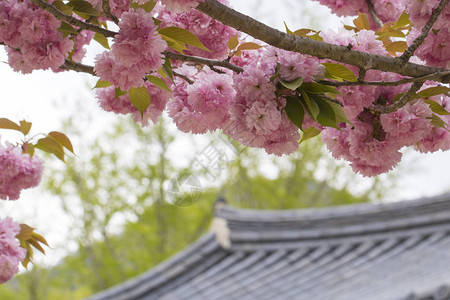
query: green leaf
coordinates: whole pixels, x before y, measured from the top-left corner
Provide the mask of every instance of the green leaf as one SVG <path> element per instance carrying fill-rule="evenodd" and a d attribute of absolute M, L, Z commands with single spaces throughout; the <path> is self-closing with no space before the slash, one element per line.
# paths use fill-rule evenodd
<path fill-rule="evenodd" d="M 431 110 L 435 113 L 441 115 L 450 115 L 450 111 L 449 113 L 443 106 L 436 102 L 428 99 L 423 101 L 428 104 Z"/>
<path fill-rule="evenodd" d="M 70 25 L 69 24 L 65 22 L 61 22 L 61 26 L 58 29 L 58 31 L 62 32 L 64 37 L 65 37 L 70 34 L 78 35 L 80 33 Z"/>
<path fill-rule="evenodd" d="M 337 124 L 342 123 L 347 123 L 352 124 L 345 114 L 344 110 L 343 110 L 342 106 L 337 103 L 327 100 L 327 102 L 331 107 L 333 110 L 334 111 Z"/>
<path fill-rule="evenodd" d="M 184 43 L 180 43 L 174 39 L 164 35 L 161 35 L 161 38 L 166 41 L 169 47 L 176 51 L 180 53 L 184 53 L 182 52 L 187 49 L 187 48 Z"/>
<path fill-rule="evenodd" d="M 285 21 L 284 24 L 286 29 L 286 33 L 294 35 L 294 31 L 293 33 L 288 27 Z"/>
<path fill-rule="evenodd" d="M 52 4 L 59 10 L 65 14 L 71 16 L 73 11 L 71 7 L 65 4 L 63 1 L 59 0 L 54 0 Z"/>
<path fill-rule="evenodd" d="M 281 68 L 281 64 L 277 62 L 275 73 L 275 74 L 270 77 L 270 82 L 273 82 L 275 79 L 279 74 Z"/>
<path fill-rule="evenodd" d="M 310 29 L 303 28 L 303 29 L 296 30 L 296 31 L 292 33 L 297 36 L 306 37 L 310 34 L 313 33 L 317 33 L 317 31 Z"/>
<path fill-rule="evenodd" d="M 320 130 L 313 126 L 312 126 L 308 128 L 304 130 L 303 129 L 303 133 L 301 138 L 299 142 L 299 144 L 320 134 L 321 132 Z"/>
<path fill-rule="evenodd" d="M 247 50 L 256 50 L 261 48 L 262 46 L 258 44 L 251 42 L 247 42 L 238 46 L 237 51 L 236 49 L 236 54 L 237 56 L 241 56 L 242 51 Z"/>
<path fill-rule="evenodd" d="M 446 129 L 447 123 L 440 118 L 440 117 L 435 114 L 433 114 L 432 117 L 426 119 L 431 119 L 431 124 L 436 127 L 441 128 L 442 128 Z"/>
<path fill-rule="evenodd" d="M 237 36 L 237 34 L 234 35 L 236 36 L 234 36 L 228 40 L 228 41 L 227 45 L 229 50 L 233 50 L 234 49 L 238 46 L 239 42 Z"/>
<path fill-rule="evenodd" d="M 16 123 L 6 118 L 0 118 L 0 128 L 5 129 L 9 129 L 14 130 L 21 131 L 21 130 L 20 126 Z"/>
<path fill-rule="evenodd" d="M 20 121 L 20 131 L 25 135 L 27 135 L 29 132 L 32 126 L 32 123 L 28 122 L 24 120 Z"/>
<path fill-rule="evenodd" d="M 115 98 L 117 98 L 123 95 L 127 94 L 127 92 L 122 90 L 121 89 L 117 87 L 115 90 Z"/>
<path fill-rule="evenodd" d="M 165 81 L 158 77 L 157 76 L 147 75 L 146 77 L 148 81 L 155 85 L 156 86 L 164 90 L 171 92 L 171 90 L 167 85 L 165 82 Z"/>
<path fill-rule="evenodd" d="M 103 88 L 108 87 L 112 85 L 109 81 L 103 81 L 99 79 L 93 89 L 98 88 Z"/>
<path fill-rule="evenodd" d="M 336 128 L 338 128 L 336 115 L 332 107 L 329 103 L 329 102 L 316 95 L 311 95 L 311 97 L 317 104 L 319 108 L 319 112 L 315 119 L 318 123 L 324 126 Z"/>
<path fill-rule="evenodd" d="M 394 41 L 385 46 L 386 50 L 391 53 L 402 52 L 404 52 L 407 48 L 408 47 L 405 41 Z"/>
<path fill-rule="evenodd" d="M 341 94 L 337 89 L 336 87 L 332 86 L 330 86 L 314 82 L 306 82 L 301 85 L 300 89 L 301 89 L 309 93 L 316 94 L 323 94 L 328 93 L 332 94 L 341 95 Z"/>
<path fill-rule="evenodd" d="M 311 99 L 307 93 L 301 90 L 302 100 L 302 101 L 310 115 L 314 118 L 315 120 L 320 111 L 320 109 L 318 105 L 315 101 Z"/>
<path fill-rule="evenodd" d="M 304 117 L 304 109 L 298 98 L 292 97 L 286 97 L 286 103 L 285 110 L 287 115 L 293 124 L 295 124 L 298 128 L 302 129 L 302 125 Z"/>
<path fill-rule="evenodd" d="M 158 30 L 159 33 L 176 41 L 179 42 L 193 46 L 210 52 L 210 51 L 212 51 L 205 47 L 201 41 L 194 34 L 187 30 L 182 28 L 174 27 L 166 27 Z"/>
<path fill-rule="evenodd" d="M 55 155 L 56 157 L 64 162 L 64 150 L 63 146 L 52 137 L 51 136 L 47 136 L 38 140 L 38 142 L 33 146 L 36 148 L 51 154 Z"/>
<path fill-rule="evenodd" d="M 431 87 L 420 91 L 413 97 L 416 98 L 425 98 L 434 96 L 450 92 L 450 88 L 443 86 L 438 86 L 434 87 Z"/>
<path fill-rule="evenodd" d="M 393 102 L 397 102 L 399 99 L 400 101 L 400 99 L 404 94 L 405 93 L 400 93 L 396 95 L 395 95 L 393 99 Z"/>
<path fill-rule="evenodd" d="M 347 123 L 351 124 L 351 123 L 346 116 L 342 108 L 339 104 L 317 95 L 311 95 L 311 98 L 316 102 L 319 107 L 320 111 L 315 120 L 320 124 L 324 126 L 331 127 L 339 129 L 338 124 L 341 123 Z"/>
<path fill-rule="evenodd" d="M 393 28 L 399 28 L 411 25 L 412 24 L 409 18 L 409 14 L 404 11 L 402 13 L 396 22 L 393 26 Z"/>
<path fill-rule="evenodd" d="M 322 63 L 325 67 L 328 72 L 328 74 L 332 76 L 332 79 L 340 79 L 348 81 L 354 82 L 358 81 L 355 75 L 350 69 L 345 66 L 341 64 L 333 63 Z"/>
<path fill-rule="evenodd" d="M 355 25 L 357 30 L 359 31 L 364 29 L 369 30 L 370 30 L 370 24 L 368 15 L 364 13 L 358 12 L 358 16 L 357 18 L 353 20 L 354 25 Z"/>
<path fill-rule="evenodd" d="M 302 77 L 298 77 L 298 78 L 292 81 L 286 82 L 288 81 L 285 81 L 280 78 L 278 78 L 278 81 L 285 87 L 291 90 L 295 90 L 294 91 L 302 85 L 303 81 Z"/>
<path fill-rule="evenodd" d="M 22 146 L 23 150 L 24 148 L 24 153 L 27 153 L 31 156 L 29 157 L 33 157 L 34 153 L 35 153 L 35 149 L 33 144 L 25 143 Z"/>
<path fill-rule="evenodd" d="M 141 116 L 143 116 L 143 114 L 147 108 L 150 104 L 150 96 L 146 87 L 144 86 L 140 86 L 142 87 L 135 88 L 131 88 L 129 91 L 129 97 L 131 102 L 136 109 L 141 112 Z"/>
<path fill-rule="evenodd" d="M 108 40 L 105 36 L 99 33 L 95 33 L 94 40 L 96 41 L 105 48 L 109 50 L 110 50 L 110 48 Z"/>
<path fill-rule="evenodd" d="M 352 31 L 357 32 L 358 31 L 356 27 L 353 27 L 348 25 L 344 25 L 344 29 L 349 30 L 347 31 Z"/>
<path fill-rule="evenodd" d="M 75 154 L 73 148 L 72 144 L 69 138 L 63 133 L 57 131 L 53 131 L 48 134 L 48 135 L 55 139 L 59 144 L 74 154 Z"/>
<path fill-rule="evenodd" d="M 172 80 L 172 82 L 174 81 L 173 74 L 172 66 L 170 60 L 170 59 L 165 58 L 165 60 L 162 66 L 162 69 L 167 76 Z"/>
<path fill-rule="evenodd" d="M 72 11 L 78 14 L 81 13 L 82 15 L 93 16 L 104 16 L 104 14 L 94 9 L 91 3 L 88 2 L 83 0 L 71 0 L 66 4 L 74 10 Z"/>
<path fill-rule="evenodd" d="M 140 8 L 144 9 L 147 13 L 150 13 L 153 9 L 155 7 L 156 3 L 155 1 L 150 0 L 145 3 L 141 5 L 140 5 L 136 2 L 132 2 L 130 5 L 130 7 L 135 9 Z"/>

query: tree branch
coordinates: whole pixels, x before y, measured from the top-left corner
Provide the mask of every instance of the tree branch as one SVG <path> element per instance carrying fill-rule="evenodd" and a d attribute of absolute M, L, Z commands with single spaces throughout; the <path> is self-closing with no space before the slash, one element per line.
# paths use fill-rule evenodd
<path fill-rule="evenodd" d="M 366 2 L 368 6 L 368 10 L 371 16 L 374 21 L 380 28 L 383 27 L 384 24 L 383 23 L 379 18 L 374 8 L 373 4 L 371 0 L 366 0 Z"/>
<path fill-rule="evenodd" d="M 430 18 L 427 23 L 423 28 L 421 33 L 413 42 L 408 48 L 399 58 L 406 63 L 414 53 L 417 49 L 423 42 L 427 36 L 428 36 L 429 32 L 436 21 L 438 17 L 449 0 L 441 0 L 441 1 L 438 7 L 434 10 L 433 11 Z"/>
<path fill-rule="evenodd" d="M 107 37 L 114 37 L 117 33 L 89 23 L 82 21 L 64 13 L 59 10 L 54 6 L 42 0 L 29 0 L 34 4 L 42 9 L 46 10 L 56 17 L 58 20 L 66 22 L 74 26 L 84 29 L 99 33 Z"/>
<path fill-rule="evenodd" d="M 112 20 L 115 24 L 118 24 L 119 22 L 118 18 L 111 13 L 110 7 L 109 0 L 102 0 L 102 8 L 107 17 Z"/>
<path fill-rule="evenodd" d="M 61 69 L 68 70 L 72 70 L 78 72 L 82 72 L 95 76 L 97 76 L 94 71 L 94 67 L 86 65 L 80 63 L 72 62 L 71 61 L 66 59 L 64 64 L 60 66 Z"/>
<path fill-rule="evenodd" d="M 369 108 L 369 110 L 383 114 L 388 114 L 396 111 L 407 104 L 411 99 L 411 98 L 422 86 L 424 82 L 420 81 L 421 82 L 414 82 L 407 92 L 397 101 L 392 104 L 387 106 L 383 106 L 378 104 L 372 104 Z"/>
<path fill-rule="evenodd" d="M 190 79 L 186 76 L 177 72 L 173 71 L 173 75 L 174 75 L 183 79 L 190 84 L 193 84 L 194 82 L 194 81 Z"/>
<path fill-rule="evenodd" d="M 353 82 L 347 81 L 341 82 L 322 80 L 318 82 L 323 84 L 337 87 L 346 86 L 396 86 L 407 83 L 424 81 L 428 80 L 433 81 L 442 81 L 442 79 L 450 75 L 450 71 L 446 71 L 442 72 L 439 72 L 423 76 L 416 77 L 412 78 L 406 78 L 396 81 L 361 81 Z"/>
<path fill-rule="evenodd" d="M 406 76 L 415 77 L 422 76 L 434 73 L 447 71 L 446 69 L 426 66 L 407 62 L 397 58 L 376 55 L 352 50 L 345 46 L 335 45 L 306 38 L 287 34 L 279 31 L 240 13 L 222 4 L 215 0 L 204 0 L 204 2 L 200 2 L 196 9 L 225 24 L 235 28 L 271 45 L 278 48 L 310 55 L 320 58 L 325 58 L 367 69 L 374 69 L 383 71 L 397 73 Z M 443 77 L 443 83 L 450 83 L 450 77 Z"/>
<path fill-rule="evenodd" d="M 182 61 L 195 63 L 198 64 L 202 64 L 207 66 L 214 70 L 216 66 L 221 67 L 223 67 L 231 70 L 237 73 L 239 73 L 243 72 L 243 68 L 240 67 L 232 64 L 229 61 L 225 60 L 221 60 L 223 61 L 209 59 L 195 56 L 191 56 L 183 54 L 171 52 L 169 51 L 164 51 L 163 54 L 165 57 L 170 59 Z"/>

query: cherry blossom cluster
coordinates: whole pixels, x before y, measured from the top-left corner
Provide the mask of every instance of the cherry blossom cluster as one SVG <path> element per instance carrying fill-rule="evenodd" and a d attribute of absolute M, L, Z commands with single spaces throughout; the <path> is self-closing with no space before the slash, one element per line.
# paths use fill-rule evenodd
<path fill-rule="evenodd" d="M 94 70 L 99 75 L 102 80 L 110 82 L 123 90 L 128 90 L 133 87 L 138 87 L 144 84 L 143 79 L 147 73 L 158 70 L 162 65 L 161 53 L 167 46 L 166 42 L 162 40 L 160 36 L 156 34 L 156 26 L 153 21 L 152 16 L 140 8 L 135 11 L 124 12 L 119 23 L 120 30 L 114 39 L 114 43 L 110 52 L 106 51 L 98 56 Z"/>
<path fill-rule="evenodd" d="M 11 1 L 0 1 L 0 41 L 6 45 L 10 66 L 16 71 L 20 71 L 24 73 L 29 73 L 36 69 L 51 69 L 55 72 L 62 65 L 72 49 L 74 45 L 73 41 L 68 37 L 64 38 L 62 33 L 57 30 L 61 24 L 54 16 L 46 11 L 37 8 L 28 1 L 11 0 Z"/>
<path fill-rule="evenodd" d="M 100 106 L 106 111 L 110 111 L 119 114 L 131 114 L 133 120 L 137 123 L 139 123 L 143 126 L 148 126 L 150 119 L 155 125 L 158 121 L 160 116 L 165 109 L 170 97 L 170 92 L 161 89 L 146 81 L 144 85 L 147 89 L 151 100 L 150 104 L 142 114 L 132 104 L 128 94 L 116 96 L 115 89 L 113 86 L 108 87 L 97 90 L 97 97 L 98 97 Z"/>
<path fill-rule="evenodd" d="M 8 217 L 4 219 L 0 219 L 0 284 L 5 282 L 9 280 L 19 271 L 18 267 L 19 263 L 25 259 L 26 253 L 26 249 L 21 247 L 17 238 L 16 237 L 20 232 L 20 228 L 19 224 L 15 223 L 11 218 Z"/>
<path fill-rule="evenodd" d="M 208 51 L 188 45 L 188 50 L 184 54 L 201 56 L 203 57 L 217 59 L 222 59 L 226 58 L 228 54 L 227 43 L 229 39 L 235 35 L 237 31 L 234 28 L 224 25 L 218 21 L 196 10 L 192 10 L 182 13 L 177 13 L 167 9 L 163 6 L 158 5 L 155 9 L 157 16 L 162 22 L 160 25 L 162 28 L 172 26 L 187 29 L 199 38 L 199 40 L 211 51 Z M 228 0 L 221 0 L 220 2 L 227 4 Z"/>
<path fill-rule="evenodd" d="M 328 127 L 322 131 L 322 140 L 336 159 L 342 158 L 350 161 L 353 170 L 367 176 L 372 176 L 387 172 L 395 167 L 401 159 L 402 155 L 399 150 L 406 146 L 414 146 L 416 150 L 423 152 L 432 152 L 450 149 L 450 134 L 445 128 L 436 128 L 431 124 L 432 112 L 428 104 L 421 101 L 411 102 L 393 113 L 377 115 L 367 109 L 374 103 L 385 105 L 392 104 L 395 96 L 408 90 L 410 83 L 394 87 L 374 86 L 350 86 L 337 88 L 342 93 L 336 97 L 343 105 L 344 110 L 351 123 L 342 123 L 339 130 Z M 363 30 L 354 35 L 350 32 L 343 31 L 338 34 L 330 32 L 323 35 L 325 41 L 343 45 L 351 44 L 357 50 L 380 55 L 387 55 L 382 42 L 377 40 L 373 31 Z M 379 81 L 393 81 L 401 79 L 400 75 L 373 70 L 369 70 L 366 74 L 366 80 Z M 435 96 L 431 99 L 444 107 L 450 108 L 450 98 L 446 96 Z M 449 116 L 441 116 L 446 123 L 450 121 Z"/>
<path fill-rule="evenodd" d="M 80 62 L 85 54 L 84 45 L 89 43 L 98 29 L 104 30 L 107 21 L 114 21 L 118 27 L 118 32 L 107 31 L 112 41 L 111 49 L 96 56 L 94 67 L 89 72 L 100 77 L 101 83 L 96 92 L 101 108 L 120 114 L 130 114 L 135 122 L 145 125 L 156 122 L 165 108 L 180 131 L 198 134 L 220 130 L 244 145 L 265 149 L 267 153 L 279 155 L 288 154 L 297 150 L 300 132 L 312 127 L 315 132 L 322 131 L 322 139 L 335 157 L 348 160 L 354 170 L 368 176 L 373 176 L 391 170 L 401 159 L 400 148 L 413 145 L 417 151 L 430 152 L 450 149 L 450 135 L 446 129 L 435 125 L 450 121 L 448 115 L 436 116 L 428 103 L 418 98 L 389 113 L 381 113 L 372 107 L 393 106 L 395 99 L 410 89 L 411 83 L 396 86 L 362 85 L 339 86 L 333 98 L 324 92 L 316 100 L 335 111 L 335 118 L 341 109 L 347 116 L 337 124 L 326 122 L 308 107 L 306 90 L 302 90 L 302 84 L 321 84 L 322 80 L 330 78 L 324 65 L 336 62 L 276 48 L 254 40 L 248 48 L 239 49 L 247 42 L 238 31 L 195 9 L 203 1 L 197 0 L 160 0 L 155 3 L 145 0 L 88 0 L 94 12 L 88 8 L 88 20 L 74 10 L 70 17 L 89 23 L 92 18 L 93 31 L 62 23 L 46 10 L 37 7 L 28 0 L 0 1 L 0 41 L 6 45 L 10 64 L 16 71 L 29 72 L 35 69 L 51 69 L 57 72 L 66 61 Z M 414 26 L 407 38 L 409 45 L 415 40 L 441 1 L 399 0 L 317 0 L 339 15 L 353 16 L 363 12 L 372 17 L 371 29 L 380 28 L 380 22 L 396 22 L 404 10 L 410 14 Z M 412 61 L 422 64 L 448 67 L 450 56 L 448 44 L 450 9 L 447 5 Z M 355 50 L 381 56 L 394 55 L 385 48 L 392 41 L 377 37 L 375 31 L 354 29 L 358 32 L 348 31 L 321 33 L 319 38 L 328 43 L 342 45 Z M 369 66 L 359 81 L 395 81 L 406 78 L 397 74 L 373 70 Z M 0 197 L 18 198 L 18 192 L 10 192 L 14 185 L 1 180 Z M 445 110 L 449 104 L 448 96 L 434 96 L 427 100 Z M 296 120 L 289 108 L 293 102 L 302 113 L 301 119 Z M 355 75 L 361 71 L 355 66 L 346 65 Z M 437 85 L 428 81 L 422 89 Z M 1 153 L 18 153 L 8 148 Z M 76 32 L 66 30 L 64 26 L 71 26 Z M 228 0 L 218 0 L 226 6 Z M 137 94 L 145 93 L 143 99 Z"/>
<path fill-rule="evenodd" d="M 332 10 L 332 12 L 340 16 L 357 16 L 359 12 L 369 14 L 369 8 L 368 4 L 366 0 L 315 0 L 328 7 Z M 395 22 L 397 19 L 405 9 L 405 0 L 370 0 L 376 13 L 382 22 Z M 374 30 L 378 27 L 374 22 L 370 25 Z M 422 2 L 426 2 L 428 1 L 420 1 Z M 418 2 L 421 0 L 416 0 Z"/>
<path fill-rule="evenodd" d="M 192 86 L 182 79 L 176 78 L 173 89 L 173 101 L 169 102 L 168 107 L 169 115 L 181 131 L 199 133 L 221 129 L 232 138 L 247 146 L 253 147 L 264 148 L 267 153 L 280 155 L 292 153 L 298 149 L 299 130 L 289 119 L 284 110 L 286 103 L 285 95 L 281 96 L 276 95 L 278 81 L 270 78 L 277 72 L 277 62 L 280 66 L 279 71 L 280 79 L 288 81 L 301 77 L 306 82 L 323 78 L 324 67 L 320 64 L 318 59 L 297 53 L 281 50 L 271 47 L 267 47 L 259 51 L 244 51 L 242 57 L 235 57 L 232 61 L 238 65 L 244 66 L 244 71 L 239 74 L 232 74 L 228 72 L 218 74 L 208 68 L 199 71 L 195 68 L 183 66 L 179 69 L 182 74 L 195 80 Z"/>
<path fill-rule="evenodd" d="M 0 146 L 0 199 L 8 200 L 16 200 L 19 198 L 21 190 L 37 186 L 40 181 L 43 169 L 43 165 L 41 160 L 35 156 L 31 157 L 27 154 L 23 154 L 22 150 L 9 144 L 4 147 Z"/>
<path fill-rule="evenodd" d="M 416 56 L 426 62 L 428 65 L 449 68 L 450 66 L 450 43 L 449 39 L 450 33 L 450 7 L 448 4 L 439 16 L 432 29 L 425 39 L 423 44 L 419 47 L 415 53 Z M 439 0 L 429 0 L 425 1 L 413 0 L 405 0 L 406 4 L 406 11 L 410 14 L 410 18 L 414 25 L 412 31 L 408 36 L 408 43 L 411 44 L 420 33 L 432 14 L 433 10 L 437 8 L 440 2 Z"/>

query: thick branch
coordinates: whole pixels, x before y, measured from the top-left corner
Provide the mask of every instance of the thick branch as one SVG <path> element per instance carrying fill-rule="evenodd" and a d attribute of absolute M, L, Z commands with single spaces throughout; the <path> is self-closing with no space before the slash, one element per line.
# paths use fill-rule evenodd
<path fill-rule="evenodd" d="M 380 28 L 384 25 L 382 21 L 379 18 L 374 8 L 373 4 L 371 0 L 366 0 L 366 2 L 368 6 L 368 10 L 371 16 L 374 21 Z"/>
<path fill-rule="evenodd" d="M 320 58 L 325 58 L 367 69 L 373 69 L 396 73 L 406 76 L 415 77 L 422 76 L 434 73 L 447 71 L 446 69 L 426 66 L 412 63 L 404 63 L 402 59 L 376 55 L 352 50 L 345 46 L 340 46 L 314 40 L 307 38 L 290 35 L 279 31 L 240 13 L 222 4 L 215 0 L 204 0 L 204 2 L 200 2 L 196 9 L 225 24 L 235 28 L 271 45 L 278 48 L 310 55 Z M 443 78 L 442 82 L 446 83 L 450 82 L 450 76 Z"/>
<path fill-rule="evenodd" d="M 322 80 L 318 82 L 323 84 L 337 87 L 346 86 L 396 86 L 407 83 L 424 81 L 428 80 L 433 81 L 442 81 L 444 77 L 450 76 L 450 71 L 446 71 L 444 72 L 440 72 L 418 77 L 410 78 L 406 78 L 396 81 L 362 81 L 352 82 L 346 81 L 342 82 Z"/>
<path fill-rule="evenodd" d="M 42 9 L 46 10 L 56 17 L 58 20 L 66 22 L 74 26 L 84 29 L 99 33 L 107 37 L 115 37 L 116 33 L 95 25 L 85 22 L 84 22 L 69 15 L 65 14 L 59 10 L 54 6 L 42 0 L 29 0 L 34 4 Z"/>
<path fill-rule="evenodd" d="M 377 105 L 374 104 L 369 107 L 370 110 L 381 113 L 382 114 L 388 114 L 396 111 L 407 104 L 411 99 L 411 98 L 422 86 L 424 82 L 422 81 L 420 82 L 414 82 L 407 92 L 397 101 L 392 104 L 387 106 Z"/>
<path fill-rule="evenodd" d="M 229 61 L 225 60 L 221 60 L 223 61 L 209 59 L 195 56 L 191 56 L 178 53 L 174 53 L 169 51 L 164 51 L 163 53 L 165 57 L 170 59 L 188 62 L 192 62 L 193 63 L 206 65 L 212 69 L 214 69 L 214 67 L 223 67 L 231 70 L 237 73 L 243 72 L 243 68 L 240 67 L 232 64 Z"/>
<path fill-rule="evenodd" d="M 72 62 L 66 59 L 65 62 L 60 68 L 66 70 L 72 70 L 78 72 L 82 72 L 95 76 L 97 76 L 94 71 L 94 67 L 86 65 L 79 63 Z"/>
<path fill-rule="evenodd" d="M 417 49 L 423 42 L 427 36 L 428 36 L 429 32 L 436 21 L 438 17 L 449 0 L 441 0 L 440 4 L 439 5 L 432 13 L 430 18 L 427 23 L 423 28 L 421 33 L 413 42 L 408 48 L 400 57 L 404 62 L 407 62 Z"/>

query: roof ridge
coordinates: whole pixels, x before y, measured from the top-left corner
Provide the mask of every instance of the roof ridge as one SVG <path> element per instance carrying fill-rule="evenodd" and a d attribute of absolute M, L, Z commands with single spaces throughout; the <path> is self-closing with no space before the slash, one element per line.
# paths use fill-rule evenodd
<path fill-rule="evenodd" d="M 280 210 L 265 210 L 241 208 L 235 207 L 228 204 L 222 203 L 221 208 L 215 210 L 215 215 L 226 219 L 229 221 L 238 222 L 240 221 L 249 223 L 254 222 L 266 222 L 270 223 L 275 222 L 289 222 L 301 220 L 309 220 L 314 221 L 322 219 L 339 218 L 355 219 L 360 218 L 365 215 L 377 215 L 391 213 L 393 217 L 417 214 L 419 208 L 428 211 L 442 211 L 444 206 L 450 210 L 450 192 L 442 195 L 430 197 L 424 197 L 417 199 L 383 203 L 371 203 L 351 204 L 338 206 L 315 208 Z"/>

